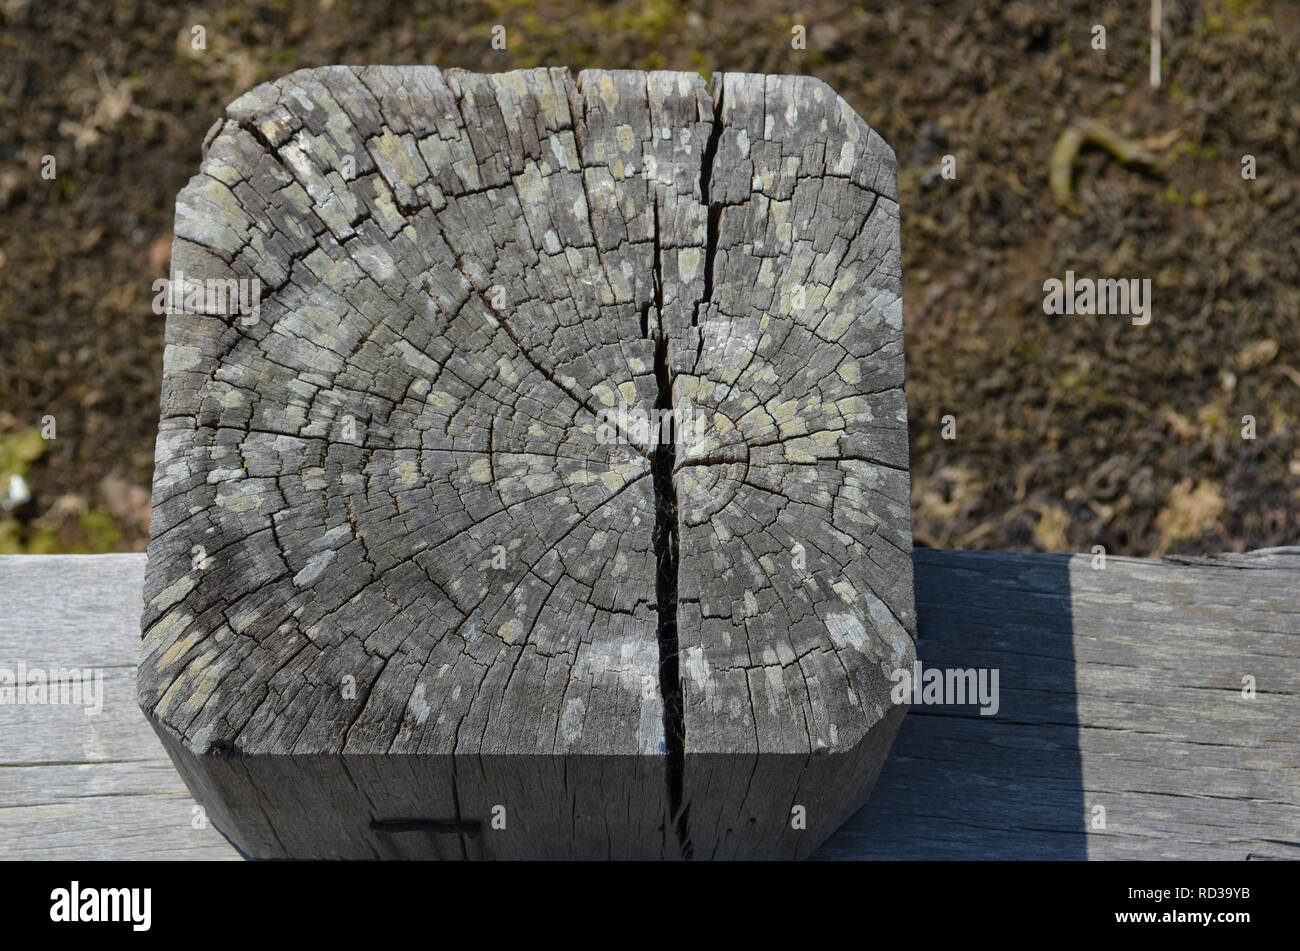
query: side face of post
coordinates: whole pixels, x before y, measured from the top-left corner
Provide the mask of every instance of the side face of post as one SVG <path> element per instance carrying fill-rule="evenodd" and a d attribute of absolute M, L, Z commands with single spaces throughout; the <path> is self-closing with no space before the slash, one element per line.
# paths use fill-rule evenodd
<path fill-rule="evenodd" d="M 255 857 L 771 857 L 808 854 L 865 800 L 904 711 L 889 698 L 892 671 L 910 668 L 915 652 L 896 174 L 892 150 L 825 84 L 802 77 L 717 76 L 711 92 L 695 74 L 540 70 L 485 76 L 428 67 L 330 67 L 298 72 L 241 96 L 209 134 L 201 171 L 178 197 L 139 684 L 140 701 L 196 797 L 237 846 Z"/>

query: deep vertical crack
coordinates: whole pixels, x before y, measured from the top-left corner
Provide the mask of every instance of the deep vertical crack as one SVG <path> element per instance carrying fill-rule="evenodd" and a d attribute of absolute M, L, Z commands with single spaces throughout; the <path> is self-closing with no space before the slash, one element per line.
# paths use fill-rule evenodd
<path fill-rule="evenodd" d="M 653 538 L 657 565 L 656 579 L 657 633 L 659 652 L 659 683 L 662 701 L 670 821 L 674 824 L 678 844 L 683 858 L 691 858 L 688 824 L 688 811 L 683 802 L 683 780 L 685 737 L 684 711 L 680 673 L 677 615 L 679 552 L 677 501 L 674 482 L 675 452 L 674 438 L 664 438 L 662 428 L 656 428 L 660 435 L 652 455 L 652 470 L 656 516 Z M 673 405 L 666 336 L 661 321 L 656 333 L 656 352 L 657 410 L 671 410 Z"/>
<path fill-rule="evenodd" d="M 715 161 L 722 130 L 722 118 L 724 87 L 719 78 L 717 94 L 714 100 L 714 114 L 709 137 L 703 151 L 699 187 L 702 202 L 706 209 L 707 215 L 704 273 L 704 288 L 700 299 L 696 304 L 691 326 L 698 326 L 699 309 L 712 300 L 714 273 L 721 208 L 721 204 L 711 202 L 710 192 L 712 167 Z"/>
<path fill-rule="evenodd" d="M 677 613 L 679 582 L 679 516 L 674 476 L 676 457 L 677 419 L 671 415 L 670 435 L 664 426 L 654 427 L 659 436 L 651 457 L 656 516 L 653 539 L 656 557 L 656 601 L 658 618 L 659 676 L 663 710 L 669 813 L 682 859 L 694 857 L 689 828 L 689 806 L 684 797 L 685 735 L 684 695 L 681 677 Z M 721 132 L 721 87 L 720 83 L 710 134 L 701 156 L 700 197 L 708 211 L 706 232 L 704 284 L 700 299 L 695 302 L 691 323 L 697 326 L 700 307 L 711 299 L 720 214 L 710 203 L 709 190 L 711 173 Z M 655 336 L 656 410 L 673 412 L 674 404 L 667 331 L 663 311 L 663 285 L 660 258 L 659 210 L 657 196 L 654 205 L 654 282 L 656 319 Z"/>
<path fill-rule="evenodd" d="M 656 518 L 653 539 L 656 558 L 656 586 L 657 638 L 659 653 L 659 687 L 663 705 L 663 721 L 669 817 L 681 856 L 690 858 L 687 810 L 683 808 L 683 781 L 685 726 L 680 673 L 677 615 L 679 550 L 676 494 L 673 476 L 675 464 L 675 431 L 666 437 L 664 425 L 651 427 L 656 441 L 650 454 Z M 658 199 L 653 195 L 653 283 L 654 299 L 645 310 L 655 309 L 653 339 L 655 344 L 656 410 L 672 412 L 673 400 L 668 344 L 662 310 L 662 281 Z M 647 320 L 642 326 L 649 331 Z"/>

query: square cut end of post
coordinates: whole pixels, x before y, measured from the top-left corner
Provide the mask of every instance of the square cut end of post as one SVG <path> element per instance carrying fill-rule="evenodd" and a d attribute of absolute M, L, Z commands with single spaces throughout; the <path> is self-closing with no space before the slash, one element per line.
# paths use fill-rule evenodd
<path fill-rule="evenodd" d="M 622 71 L 535 69 L 490 76 L 430 67 L 331 67 L 299 71 L 236 99 L 206 137 L 201 170 L 178 195 L 139 673 L 139 700 L 200 805 L 242 852 L 256 858 L 805 857 L 865 802 L 906 709 L 890 700 L 891 676 L 916 658 L 896 168 L 893 150 L 827 85 L 808 77 Z"/>

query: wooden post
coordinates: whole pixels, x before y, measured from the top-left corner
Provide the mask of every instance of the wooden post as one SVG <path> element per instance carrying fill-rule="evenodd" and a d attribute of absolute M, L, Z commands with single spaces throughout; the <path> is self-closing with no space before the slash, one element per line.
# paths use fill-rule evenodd
<path fill-rule="evenodd" d="M 331 67 L 298 72 L 237 99 L 207 137 L 202 170 L 178 196 L 172 273 L 179 306 L 169 315 L 139 678 L 140 701 L 185 780 L 224 834 L 253 857 L 787 857 L 808 855 L 865 801 L 906 708 L 891 701 L 891 675 L 915 659 L 896 166 L 892 151 L 832 90 L 812 78 L 684 74 L 539 69 L 489 76 L 425 67 Z"/>

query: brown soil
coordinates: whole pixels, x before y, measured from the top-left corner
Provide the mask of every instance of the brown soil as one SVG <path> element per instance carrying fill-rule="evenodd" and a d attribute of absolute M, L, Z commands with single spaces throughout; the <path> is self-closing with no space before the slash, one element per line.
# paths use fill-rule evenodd
<path fill-rule="evenodd" d="M 1300 75 L 1300 11 L 1285 2 L 1165 2 L 1164 84 L 1157 94 L 1147 84 L 1146 13 L 1133 3 L 938 2 L 863 6 L 808 1 L 797 15 L 770 0 L 738 4 L 502 2 L 464 5 L 321 2 L 185 5 L 0 0 L 0 465 L 22 466 L 34 498 L 0 523 L 0 550 L 138 550 L 145 539 L 162 345 L 162 320 L 151 312 L 152 280 L 165 275 L 173 196 L 198 166 L 200 141 L 224 104 L 252 85 L 306 65 L 426 62 L 489 71 L 544 65 L 813 73 L 827 81 L 897 149 L 900 168 L 916 539 L 924 545 L 1085 552 L 1099 543 L 1113 553 L 1235 550 L 1297 542 L 1300 402 Z M 1043 281 L 1071 269 L 1081 276 L 1151 278 L 1154 316 L 1144 328 L 1117 317 L 1047 317 L 1042 311 Z M 1053 146 L 1068 125 L 1094 119 L 1154 149 L 1162 165 L 1155 174 L 1121 167 L 1102 150 L 1083 152 L 1075 169 L 1079 218 L 1057 207 L 1047 182 Z M 48 414 L 57 420 L 57 439 L 43 443 L 39 458 L 5 462 Z M 807 50 L 790 47 L 795 22 L 807 25 Z M 492 25 L 507 27 L 507 50 L 491 49 Z M 1107 50 L 1092 49 L 1093 24 L 1107 26 Z M 1258 180 L 1241 178 L 1242 155 L 1255 156 Z M 944 155 L 956 157 L 957 179 L 936 172 Z M 195 24 L 206 28 L 206 50 L 190 48 Z M 956 440 L 940 438 L 946 414 L 956 417 Z M 45 154 L 56 157 L 57 178 L 40 177 Z M 1242 439 L 1244 415 L 1256 417 L 1257 439 Z"/>

